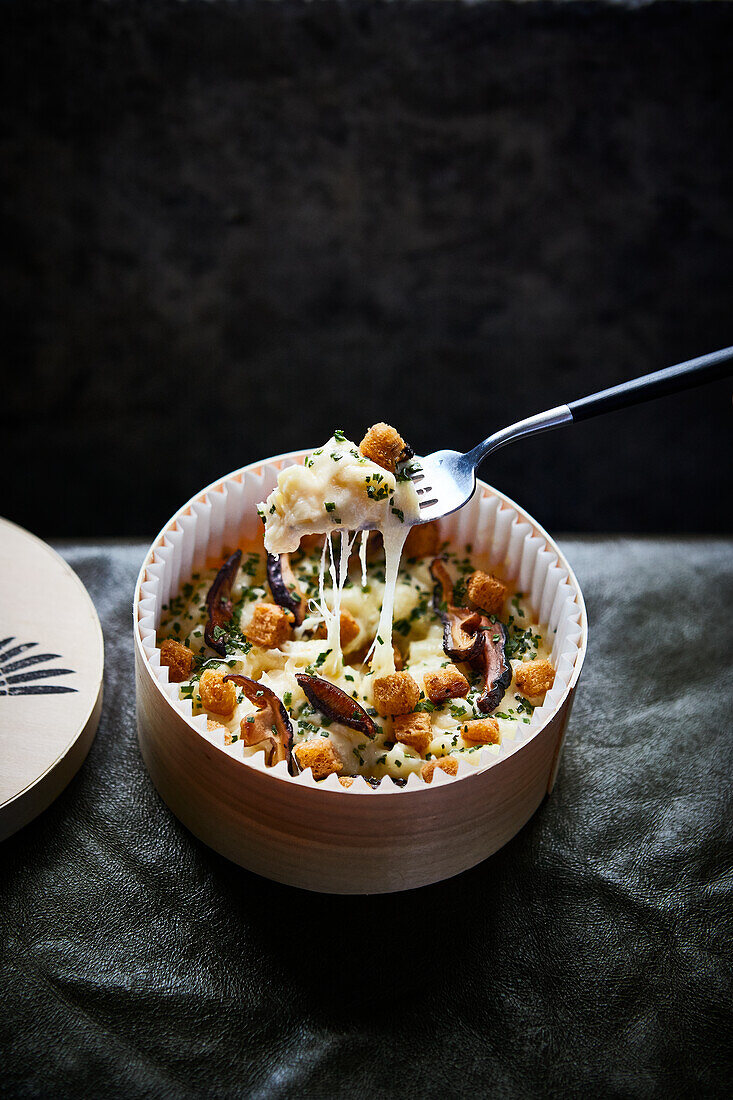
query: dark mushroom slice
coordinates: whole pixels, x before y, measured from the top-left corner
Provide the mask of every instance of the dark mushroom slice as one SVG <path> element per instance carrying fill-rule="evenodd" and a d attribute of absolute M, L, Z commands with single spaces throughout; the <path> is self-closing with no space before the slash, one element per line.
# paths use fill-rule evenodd
<path fill-rule="evenodd" d="M 289 553 L 279 555 L 267 554 L 267 577 L 273 600 L 280 606 L 291 612 L 294 616 L 296 626 L 301 625 L 306 615 L 307 598 L 300 588 L 293 572 Z"/>
<path fill-rule="evenodd" d="M 512 680 L 512 670 L 505 656 L 506 630 L 502 623 L 498 621 L 479 632 L 479 649 L 471 661 L 471 667 L 481 675 L 484 691 L 475 704 L 484 713 L 488 713 L 498 707 Z"/>
<path fill-rule="evenodd" d="M 327 718 L 338 722 L 348 727 L 364 733 L 373 738 L 378 732 L 376 724 L 363 708 L 349 695 L 337 686 L 322 678 L 307 674 L 296 674 L 296 679 L 312 705 Z"/>
<path fill-rule="evenodd" d="M 224 682 L 231 682 L 241 687 L 245 695 L 258 709 L 257 713 L 241 722 L 242 740 L 248 745 L 265 744 L 265 762 L 269 767 L 285 759 L 291 776 L 298 773 L 292 751 L 293 731 L 290 719 L 284 705 L 275 692 L 265 685 L 242 675 L 232 674 L 224 677 Z"/>
<path fill-rule="evenodd" d="M 217 574 L 209 590 L 206 599 L 208 618 L 205 628 L 204 636 L 206 644 L 221 656 L 226 657 L 226 646 L 224 640 L 215 637 L 216 627 L 223 628 L 232 620 L 233 609 L 230 597 L 232 587 L 238 572 L 242 555 L 242 550 L 237 550 L 228 557 Z"/>
<path fill-rule="evenodd" d="M 444 619 L 444 629 L 443 646 L 445 654 L 455 662 L 470 662 L 479 655 L 481 645 L 480 636 L 482 627 L 486 620 L 478 613 L 465 608 L 449 607 Z"/>
<path fill-rule="evenodd" d="M 443 614 L 443 607 L 447 607 L 453 604 L 453 583 L 442 558 L 435 558 L 430 565 L 430 571 L 435 583 L 433 594 L 433 606 L 436 613 Z"/>
<path fill-rule="evenodd" d="M 479 635 L 483 626 L 487 625 L 487 620 L 478 612 L 465 607 L 453 606 L 453 583 L 441 558 L 435 558 L 430 567 L 431 574 L 436 582 L 433 595 L 433 608 L 442 619 L 444 631 L 443 646 L 445 654 L 454 661 L 469 662 L 478 655 L 481 644 Z"/>

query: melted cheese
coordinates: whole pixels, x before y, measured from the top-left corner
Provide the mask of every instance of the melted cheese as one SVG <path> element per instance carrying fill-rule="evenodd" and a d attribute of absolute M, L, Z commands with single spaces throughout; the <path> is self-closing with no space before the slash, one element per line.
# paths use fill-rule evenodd
<path fill-rule="evenodd" d="M 297 550 L 302 536 L 344 530 L 384 529 L 396 525 L 407 528 L 419 520 L 418 499 L 411 481 L 396 482 L 396 476 L 360 454 L 355 444 L 339 434 L 339 438 L 333 437 L 322 447 L 306 458 L 305 464 L 288 467 L 279 474 L 277 486 L 259 509 L 265 523 L 264 544 L 269 553 L 278 554 Z"/>
<path fill-rule="evenodd" d="M 375 636 L 385 600 L 386 569 L 380 553 L 370 563 L 365 586 L 355 556 L 339 605 L 354 616 L 361 630 L 346 649 L 345 662 L 335 673 L 327 672 L 331 642 L 312 634 L 318 618 L 307 619 L 279 649 L 231 645 L 226 659 L 211 655 L 204 645 L 205 598 L 217 570 L 195 575 L 170 602 L 160 627 L 159 637 L 172 637 L 191 648 L 200 662 L 189 680 L 178 685 L 180 698 L 190 700 L 195 714 L 205 712 L 198 690 L 201 667 L 242 674 L 269 686 L 284 703 L 293 723 L 295 744 L 319 735 L 330 740 L 343 764 L 343 773 L 404 779 L 412 772 L 419 774 L 426 760 L 452 755 L 478 765 L 482 752 L 497 755 L 499 746 L 480 747 L 462 740 L 461 723 L 480 716 L 475 703 L 483 688 L 477 683 L 466 699 L 451 699 L 430 709 L 433 739 L 425 756 L 394 739 L 391 719 L 372 714 L 378 732 L 374 739 L 337 722 L 327 722 L 311 708 L 295 676 L 300 672 L 323 674 L 368 710 L 373 704 L 374 669 L 362 662 L 360 655 Z M 410 674 L 425 692 L 424 675 L 450 665 L 442 648 L 443 626 L 432 608 L 433 583 L 428 559 L 409 560 L 400 570 L 395 595 L 396 634 Z M 255 547 L 245 558 L 232 591 L 236 628 L 245 634 L 255 607 L 272 599 L 267 589 L 264 555 Z M 209 714 L 215 725 L 205 736 L 239 759 L 262 752 L 262 746 L 245 746 L 240 737 L 240 722 L 255 713 L 255 706 L 240 691 L 232 716 Z M 499 618 L 516 620 L 510 634 L 529 629 L 533 635 L 531 647 L 510 662 L 514 670 L 525 659 L 550 657 L 552 643 L 510 590 Z M 521 696 L 514 678 L 496 713 L 502 740 L 509 743 L 528 728 L 528 713 L 518 702 Z M 297 556 L 291 564 L 298 584 L 317 604 L 320 550 Z M 491 563 L 479 555 L 470 558 L 445 550 L 448 565 L 458 580 L 475 568 L 491 568 Z M 333 598 L 324 585 L 326 602 Z"/>
<path fill-rule="evenodd" d="M 392 634 L 396 585 L 402 551 L 409 529 L 404 525 L 399 529 L 390 524 L 383 531 L 385 558 L 385 580 L 384 593 L 380 616 L 374 641 L 370 650 L 372 667 L 376 676 L 384 676 L 395 671 L 392 643 Z"/>
<path fill-rule="evenodd" d="M 356 534 L 350 536 L 349 531 L 342 531 L 340 539 L 340 545 L 337 565 L 333 542 L 333 536 L 329 533 L 324 543 L 319 571 L 318 586 L 318 598 L 315 604 L 316 619 L 310 618 L 311 629 L 319 619 L 326 624 L 328 651 L 323 667 L 323 671 L 334 675 L 339 673 L 343 664 L 340 636 L 340 620 L 342 596 L 348 573 L 349 561 Z M 327 598 L 325 588 L 325 570 L 328 569 L 332 584 L 332 595 L 330 604 Z"/>
<path fill-rule="evenodd" d="M 265 523 L 264 543 L 268 553 L 277 554 L 296 551 L 303 535 L 327 533 L 321 561 L 317 612 L 326 624 L 330 649 L 327 671 L 335 674 L 343 664 L 339 637 L 341 594 L 355 537 L 349 532 L 378 530 L 382 533 L 385 551 L 385 588 L 379 622 L 372 646 L 372 666 L 377 676 L 393 672 L 392 629 L 395 592 L 401 554 L 410 527 L 419 520 L 418 499 L 412 481 L 398 481 L 394 475 L 360 454 L 355 444 L 340 433 L 307 458 L 304 465 L 288 467 L 279 474 L 276 487 L 259 509 Z M 366 539 L 363 534 L 360 552 L 362 570 L 362 585 L 366 585 Z M 334 555 L 333 532 L 341 532 L 338 567 Z M 326 571 L 330 573 L 332 584 L 331 602 L 327 602 L 324 583 Z"/>

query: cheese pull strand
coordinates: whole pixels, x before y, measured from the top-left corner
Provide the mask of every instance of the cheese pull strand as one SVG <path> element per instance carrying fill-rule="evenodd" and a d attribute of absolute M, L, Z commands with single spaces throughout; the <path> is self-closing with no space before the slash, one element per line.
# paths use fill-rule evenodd
<path fill-rule="evenodd" d="M 363 589 L 367 584 L 367 549 L 369 528 L 382 533 L 385 555 L 385 587 L 377 631 L 368 654 L 375 674 L 384 675 L 394 671 L 392 633 L 395 593 L 401 555 L 410 528 L 420 517 L 418 497 L 412 482 L 368 459 L 341 433 L 336 433 L 324 446 L 307 457 L 303 466 L 295 465 L 280 472 L 276 487 L 259 509 L 265 524 L 265 546 L 269 553 L 288 553 L 297 549 L 304 534 L 326 533 L 320 564 L 316 613 L 326 625 L 328 651 L 320 663 L 324 673 L 338 675 L 344 670 L 340 636 L 340 616 L 342 592 L 348 575 L 348 564 L 358 531 L 362 532 L 359 551 Z M 330 574 L 332 593 L 330 607 L 326 597 L 325 571 Z M 333 539 L 338 531 L 340 542 L 337 568 Z"/>
<path fill-rule="evenodd" d="M 385 583 L 382 606 L 376 635 L 366 659 L 372 656 L 372 668 L 376 676 L 385 676 L 395 671 L 392 637 L 394 607 L 396 586 L 402 552 L 410 527 L 404 524 L 394 525 L 390 524 L 382 531 L 385 555 Z"/>
<path fill-rule="evenodd" d="M 339 561 L 337 569 L 333 543 L 334 534 L 329 533 L 324 542 L 319 571 L 319 594 L 317 608 L 317 613 L 326 625 L 328 654 L 323 664 L 323 672 L 339 675 L 343 668 L 343 658 L 340 635 L 340 619 L 342 594 L 348 575 L 349 562 L 357 532 L 340 531 Z M 330 575 L 332 596 L 331 607 L 326 597 L 325 582 L 326 569 Z"/>

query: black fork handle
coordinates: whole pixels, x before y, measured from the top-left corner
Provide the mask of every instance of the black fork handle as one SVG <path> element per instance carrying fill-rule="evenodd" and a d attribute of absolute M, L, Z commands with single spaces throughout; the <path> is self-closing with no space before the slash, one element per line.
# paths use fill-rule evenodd
<path fill-rule="evenodd" d="M 733 347 L 728 347 L 638 378 L 580 399 L 572 403 L 558 406 L 515 423 L 493 434 L 462 457 L 469 466 L 475 469 L 489 454 L 511 442 L 562 426 L 626 407 L 721 378 L 733 372 Z"/>
<path fill-rule="evenodd" d="M 595 393 L 568 404 L 573 420 L 578 421 L 626 407 L 722 378 L 732 372 L 733 347 L 728 347 L 681 363 Z"/>

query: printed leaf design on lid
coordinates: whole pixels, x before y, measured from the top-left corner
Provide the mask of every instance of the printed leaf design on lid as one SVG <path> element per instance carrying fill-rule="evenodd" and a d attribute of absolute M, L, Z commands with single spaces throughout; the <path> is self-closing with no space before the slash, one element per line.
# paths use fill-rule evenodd
<path fill-rule="evenodd" d="M 39 643 L 29 642 L 14 644 L 16 637 L 8 637 L 0 640 L 0 696 L 22 695 L 57 694 L 77 692 L 76 688 L 58 684 L 39 683 L 40 681 L 66 675 L 75 675 L 74 670 L 51 666 L 43 668 L 32 667 L 62 659 L 59 654 L 47 653 L 28 654 L 27 651 L 35 648 Z"/>

